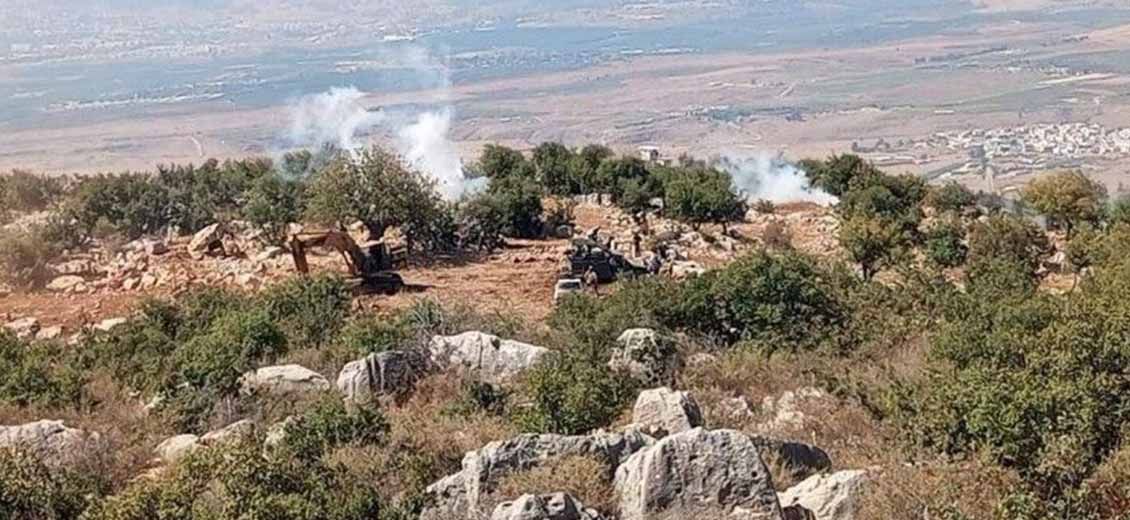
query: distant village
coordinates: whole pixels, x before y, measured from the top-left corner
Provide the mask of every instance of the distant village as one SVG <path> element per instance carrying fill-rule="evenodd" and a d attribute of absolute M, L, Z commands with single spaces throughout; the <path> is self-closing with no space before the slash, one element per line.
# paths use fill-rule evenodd
<path fill-rule="evenodd" d="M 983 173 L 990 167 L 999 175 L 1019 174 L 1048 169 L 1080 166 L 1089 159 L 1111 159 L 1130 155 L 1130 128 L 1111 129 L 1099 124 L 1089 123 L 1066 123 L 1062 124 L 1035 124 L 1004 128 L 938 132 L 923 139 L 902 139 L 892 142 L 880 139 L 871 146 L 853 142 L 852 152 L 866 155 L 878 164 L 888 166 L 907 164 L 929 165 L 955 153 L 964 155 L 963 159 L 929 171 L 928 176 L 932 178 L 950 174 Z"/>

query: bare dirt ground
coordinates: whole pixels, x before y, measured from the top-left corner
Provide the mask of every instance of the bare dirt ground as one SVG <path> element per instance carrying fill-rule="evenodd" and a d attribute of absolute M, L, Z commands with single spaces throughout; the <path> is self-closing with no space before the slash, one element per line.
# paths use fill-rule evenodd
<path fill-rule="evenodd" d="M 0 324 L 26 317 L 36 317 L 41 327 L 63 326 L 64 333 L 72 333 L 105 320 L 127 316 L 138 302 L 147 297 L 170 297 L 193 288 L 220 286 L 253 291 L 295 276 L 291 257 L 284 253 L 269 259 L 255 258 L 260 254 L 249 246 L 241 257 L 193 259 L 187 252 L 185 239 L 169 242 L 169 252 L 158 256 L 147 256 L 143 253 L 122 253 L 115 262 L 129 264 L 128 269 L 105 265 L 87 270 L 85 287 L 78 291 L 0 294 Z M 514 317 L 530 323 L 543 323 L 553 309 L 552 292 L 570 240 L 510 240 L 506 247 L 488 255 L 417 259 L 400 273 L 409 287 L 396 295 L 367 295 L 358 297 L 357 304 L 371 313 L 383 313 L 409 306 L 422 299 L 431 299 L 449 305 L 465 305 L 478 311 Z M 718 226 L 705 226 L 698 231 L 654 216 L 650 220 L 654 234 L 663 229 L 681 235 L 678 242 L 688 261 L 708 268 L 720 266 L 758 246 L 771 222 L 781 222 L 794 247 L 803 252 L 819 255 L 840 255 L 835 239 L 835 220 L 830 209 L 810 204 L 781 205 L 773 215 L 750 212 L 745 222 L 732 225 L 727 236 Z M 585 231 L 596 227 L 626 243 L 631 233 L 627 216 L 617 208 L 584 203 L 575 208 L 576 228 Z M 337 253 L 312 250 L 309 260 L 314 272 L 345 272 L 345 266 Z M 74 253 L 63 264 L 90 263 L 94 253 Z M 705 241 L 702 236 L 716 237 L 713 243 Z"/>

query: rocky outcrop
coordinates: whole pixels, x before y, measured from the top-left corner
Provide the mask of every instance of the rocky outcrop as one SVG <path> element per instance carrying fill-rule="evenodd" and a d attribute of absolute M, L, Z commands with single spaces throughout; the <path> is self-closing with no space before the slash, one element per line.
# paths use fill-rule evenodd
<path fill-rule="evenodd" d="M 183 434 L 170 437 L 161 442 L 155 449 L 155 451 L 159 458 L 166 463 L 171 464 L 176 462 L 198 449 L 200 445 L 198 436 L 191 434 Z"/>
<path fill-rule="evenodd" d="M 749 437 L 758 448 L 763 459 L 770 460 L 783 465 L 793 480 L 802 480 L 831 468 L 832 464 L 830 457 L 820 448 L 803 443 L 780 440 L 754 435 Z"/>
<path fill-rule="evenodd" d="M 358 404 L 368 403 L 378 396 L 401 394 L 411 390 L 419 379 L 425 374 L 427 367 L 426 360 L 418 353 L 406 351 L 389 351 L 369 355 L 362 359 L 346 364 L 340 372 L 336 382 L 337 387 L 349 401 Z"/>
<path fill-rule="evenodd" d="M 480 510 L 482 499 L 500 479 L 507 474 L 535 467 L 550 459 L 573 456 L 589 456 L 604 462 L 610 467 L 616 467 L 637 451 L 653 443 L 654 439 L 634 430 L 626 433 L 597 433 L 585 436 L 539 435 L 522 435 L 508 440 L 489 443 L 481 449 L 465 454 L 461 471 L 444 478 L 428 487 L 428 491 L 435 499 L 435 505 L 424 513 L 421 518 L 425 520 L 452 519 L 474 517 L 487 513 Z"/>
<path fill-rule="evenodd" d="M 310 393 L 328 390 L 332 387 L 326 378 L 319 374 L 299 365 L 282 365 L 265 367 L 243 374 L 240 379 L 241 393 L 248 394 L 263 392 L 275 395 L 288 395 Z"/>
<path fill-rule="evenodd" d="M 5 324 L 3 327 L 21 339 L 26 338 L 34 337 L 41 327 L 37 319 L 33 317 L 26 317 L 11 321 Z"/>
<path fill-rule="evenodd" d="M 0 449 L 6 448 L 26 450 L 50 464 L 66 464 L 89 455 L 90 451 L 100 442 L 100 435 L 78 429 L 66 427 L 62 421 L 46 420 L 40 421 L 13 426 L 0 426 Z"/>
<path fill-rule="evenodd" d="M 697 403 L 687 392 L 675 391 L 666 387 L 662 387 L 641 392 L 633 408 L 633 423 L 644 432 L 657 438 L 661 438 L 671 434 L 680 433 L 703 425 L 703 419 L 700 407 Z"/>
<path fill-rule="evenodd" d="M 203 447 L 213 447 L 235 442 L 239 440 L 253 438 L 258 424 L 251 420 L 241 420 L 220 429 L 209 432 L 202 436 L 187 434 L 176 435 L 163 441 L 155 448 L 155 452 L 161 460 L 167 463 L 174 463 L 191 453 Z"/>
<path fill-rule="evenodd" d="M 57 292 L 64 292 L 75 288 L 85 283 L 85 279 L 81 276 L 73 275 L 64 275 L 55 278 L 48 283 L 45 288 L 50 291 Z"/>
<path fill-rule="evenodd" d="M 866 471 L 854 470 L 812 476 L 778 495 L 782 506 L 800 506 L 812 512 L 816 520 L 853 520 L 859 496 L 866 478 Z"/>
<path fill-rule="evenodd" d="M 698 428 L 670 436 L 633 455 L 616 470 L 615 485 L 620 498 L 620 509 L 623 520 L 645 520 L 665 512 L 694 511 L 699 515 L 726 515 L 740 510 L 742 518 L 780 520 L 781 512 L 769 472 L 761 457 L 757 446 L 748 435 L 732 430 L 709 431 Z"/>
<path fill-rule="evenodd" d="M 640 328 L 625 330 L 618 339 L 610 361 L 608 366 L 614 371 L 625 373 L 644 386 L 659 386 L 671 384 L 678 368 L 678 356 L 673 342 L 668 338 L 663 337 L 653 330 Z"/>
<path fill-rule="evenodd" d="M 188 246 L 188 253 L 195 259 L 199 259 L 215 250 L 223 248 L 223 242 L 224 230 L 219 223 L 215 223 L 204 228 L 194 235 Z"/>
<path fill-rule="evenodd" d="M 779 432 L 785 430 L 804 428 L 807 417 L 804 410 L 819 406 L 827 402 L 830 397 L 818 388 L 806 387 L 791 391 L 786 391 L 776 398 L 769 396 L 764 399 L 761 406 L 762 412 L 771 419 L 758 426 L 758 430 L 765 433 Z"/>
<path fill-rule="evenodd" d="M 594 510 L 585 508 L 575 497 L 565 493 L 555 493 L 548 495 L 524 495 L 511 502 L 505 502 L 497 506 L 489 519 L 493 520 L 602 520 L 600 514 Z"/>
<path fill-rule="evenodd" d="M 472 373 L 486 381 L 497 383 L 505 382 L 534 365 L 551 351 L 545 348 L 510 340 L 505 340 L 493 335 L 472 331 L 453 336 L 434 336 L 430 344 L 431 361 L 440 368 L 449 368 L 464 372 Z"/>

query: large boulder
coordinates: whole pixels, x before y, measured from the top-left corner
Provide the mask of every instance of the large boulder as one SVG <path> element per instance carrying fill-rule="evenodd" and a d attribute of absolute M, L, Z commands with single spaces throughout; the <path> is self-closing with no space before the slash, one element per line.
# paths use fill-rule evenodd
<path fill-rule="evenodd" d="M 248 394 L 263 392 L 274 395 L 289 395 L 311 393 L 329 390 L 331 386 L 327 379 L 319 374 L 299 365 L 282 365 L 265 367 L 243 374 L 240 379 L 241 393 Z"/>
<path fill-rule="evenodd" d="M 491 516 L 491 520 L 602 520 L 601 515 L 595 510 L 587 509 L 574 497 L 565 493 L 555 493 L 548 495 L 524 495 L 511 502 L 505 502 L 497 506 Z"/>
<path fill-rule="evenodd" d="M 600 460 L 610 467 L 616 467 L 637 451 L 653 443 L 654 439 L 637 431 L 622 433 L 607 433 L 603 432 L 582 436 L 567 436 L 548 434 L 537 435 L 533 434 L 521 435 L 508 440 L 489 443 L 481 449 L 467 453 L 463 458 L 461 471 L 446 477 L 428 487 L 428 491 L 435 499 L 434 506 L 425 511 L 421 518 L 425 520 L 453 519 L 482 516 L 488 512 L 481 510 L 483 498 L 502 477 L 513 472 L 531 469 L 551 459 L 574 456 L 587 456 Z"/>
<path fill-rule="evenodd" d="M 336 381 L 337 387 L 349 401 L 359 404 L 371 402 L 377 396 L 399 394 L 410 391 L 427 370 L 426 361 L 419 353 L 407 351 L 388 351 L 369 355 L 362 359 L 345 364 Z"/>
<path fill-rule="evenodd" d="M 618 339 L 618 345 L 613 351 L 609 366 L 613 371 L 625 373 L 644 386 L 660 386 L 672 383 L 678 367 L 678 358 L 675 346 L 671 340 L 660 335 L 655 330 L 639 328 L 624 331 Z"/>
<path fill-rule="evenodd" d="M 803 443 L 790 441 L 784 441 L 756 435 L 750 435 L 751 440 L 758 448 L 764 460 L 771 460 L 775 463 L 783 465 L 783 469 L 789 472 L 789 476 L 796 481 L 803 480 L 813 475 L 829 470 L 833 464 L 828 454 L 818 447 Z"/>
<path fill-rule="evenodd" d="M 675 391 L 667 387 L 662 387 L 641 392 L 633 408 L 633 423 L 643 431 L 657 438 L 689 430 L 703 425 L 703 419 L 700 407 L 697 403 L 687 392 Z"/>
<path fill-rule="evenodd" d="M 55 278 L 46 285 L 47 290 L 55 292 L 65 292 L 85 283 L 85 279 L 81 276 L 75 275 L 64 275 Z"/>
<path fill-rule="evenodd" d="M 476 331 L 472 331 L 453 336 L 434 336 L 430 344 L 431 362 L 442 368 L 451 368 L 464 372 L 473 373 L 484 380 L 494 383 L 500 383 L 510 379 L 534 365 L 551 351 L 545 348 L 515 341 L 502 339 L 496 336 Z"/>
<path fill-rule="evenodd" d="M 620 499 L 622 520 L 645 520 L 666 512 L 693 511 L 696 515 L 720 516 L 740 511 L 742 518 L 780 520 L 781 511 L 769 471 L 761 457 L 757 446 L 748 435 L 732 430 L 709 431 L 698 428 L 663 438 L 652 446 L 636 453 L 617 469 L 615 483 Z"/>
<path fill-rule="evenodd" d="M 48 420 L 41 421 L 12 426 L 0 426 L 0 449 L 8 448 L 12 449 L 25 450 L 41 458 L 44 462 L 52 464 L 66 464 L 85 457 L 100 442 L 100 436 L 96 433 L 91 433 L 78 429 L 66 427 L 62 421 Z"/>
<path fill-rule="evenodd" d="M 8 322 L 3 327 L 21 339 L 33 337 L 37 334 L 41 327 L 39 321 L 33 317 L 25 317 Z"/>
<path fill-rule="evenodd" d="M 800 506 L 813 512 L 816 520 L 853 520 L 862 486 L 866 479 L 866 472 L 861 470 L 852 470 L 828 474 L 814 475 L 778 495 L 782 506 Z"/>
<path fill-rule="evenodd" d="M 170 437 L 158 444 L 155 451 L 159 458 L 166 463 L 172 464 L 193 452 L 200 447 L 200 439 L 197 435 L 189 434 L 182 434 Z"/>
<path fill-rule="evenodd" d="M 223 239 L 225 232 L 223 228 L 219 223 L 215 223 L 204 228 L 194 235 L 188 246 L 188 252 L 194 259 L 199 259 L 215 250 L 223 248 Z"/>
<path fill-rule="evenodd" d="M 248 419 L 244 419 L 230 424 L 222 428 L 207 433 L 199 438 L 200 444 L 207 446 L 216 446 L 253 438 L 256 432 L 258 426 L 255 421 Z"/>

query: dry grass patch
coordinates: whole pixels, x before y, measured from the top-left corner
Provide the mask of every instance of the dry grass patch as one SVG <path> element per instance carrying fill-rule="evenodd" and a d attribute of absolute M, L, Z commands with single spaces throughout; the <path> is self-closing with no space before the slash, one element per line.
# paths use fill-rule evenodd
<path fill-rule="evenodd" d="M 491 496 L 492 505 L 511 500 L 525 494 L 541 495 L 559 492 L 565 492 L 571 494 L 587 507 L 595 509 L 607 515 L 615 515 L 618 511 L 618 499 L 612 482 L 614 469 L 591 457 L 573 456 L 549 460 L 529 470 L 512 473 L 504 477 L 495 488 Z"/>

